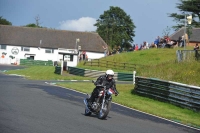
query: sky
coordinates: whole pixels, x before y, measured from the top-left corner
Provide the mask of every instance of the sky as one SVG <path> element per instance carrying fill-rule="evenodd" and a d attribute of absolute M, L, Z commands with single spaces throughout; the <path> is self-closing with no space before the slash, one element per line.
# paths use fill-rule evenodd
<path fill-rule="evenodd" d="M 36 23 L 35 19 L 38 15 L 40 19 L 39 22 L 41 26 L 61 30 L 84 31 L 95 31 L 96 29 L 95 25 L 96 21 L 104 11 L 109 10 L 111 6 L 117 6 L 126 12 L 126 14 L 130 16 L 136 28 L 134 29 L 135 33 L 135 38 L 133 36 L 134 44 L 140 44 L 144 41 L 147 41 L 149 43 L 153 42 L 157 36 L 163 36 L 163 31 L 166 30 L 167 26 L 170 27 L 177 24 L 173 20 L 173 18 L 168 17 L 168 13 L 178 13 L 179 11 L 176 7 L 176 3 L 179 3 L 179 0 L 0 0 L 0 16 L 11 22 L 13 26 L 23 26 L 32 23 Z M 170 34 L 172 34 L 174 31 L 171 27 Z"/>

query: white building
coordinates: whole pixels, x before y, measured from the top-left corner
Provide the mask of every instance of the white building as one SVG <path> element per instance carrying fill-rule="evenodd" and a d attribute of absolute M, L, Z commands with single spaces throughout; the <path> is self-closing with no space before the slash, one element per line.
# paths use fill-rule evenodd
<path fill-rule="evenodd" d="M 0 25 L 0 64 L 9 64 L 14 63 L 20 65 L 20 59 L 26 59 L 30 58 L 36 60 L 49 61 L 47 60 L 58 61 L 62 60 L 67 61 L 67 66 L 77 66 L 78 59 L 83 51 L 87 54 L 88 59 L 98 59 L 104 57 L 104 51 L 103 46 L 105 47 L 107 44 L 103 40 L 97 33 L 89 32 L 80 32 L 74 31 L 58 30 L 41 28 L 18 27 L 14 26 Z"/>

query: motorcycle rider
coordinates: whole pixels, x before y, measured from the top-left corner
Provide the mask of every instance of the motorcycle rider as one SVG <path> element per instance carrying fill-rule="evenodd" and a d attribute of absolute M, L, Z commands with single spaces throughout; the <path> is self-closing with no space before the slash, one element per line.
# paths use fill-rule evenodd
<path fill-rule="evenodd" d="M 93 103 L 95 99 L 98 95 L 100 91 L 102 88 L 95 85 L 101 85 L 106 86 L 106 89 L 112 88 L 114 90 L 115 94 L 116 97 L 118 94 L 119 94 L 116 88 L 116 86 L 115 81 L 113 77 L 114 77 L 114 73 L 113 70 L 107 70 L 105 74 L 106 75 L 103 75 L 97 78 L 96 82 L 93 84 L 96 86 L 93 91 L 90 98 L 87 100 L 88 104 L 88 107 L 90 107 L 92 103 Z"/>

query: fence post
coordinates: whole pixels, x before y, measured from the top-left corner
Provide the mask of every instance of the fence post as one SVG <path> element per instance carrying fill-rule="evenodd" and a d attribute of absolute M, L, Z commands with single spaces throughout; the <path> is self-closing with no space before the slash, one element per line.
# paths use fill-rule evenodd
<path fill-rule="evenodd" d="M 106 61 L 106 66 L 108 69 L 108 61 Z"/>
<path fill-rule="evenodd" d="M 135 83 L 135 79 L 136 71 L 133 71 L 133 86 Z"/>
<path fill-rule="evenodd" d="M 178 50 L 176 52 L 177 57 L 177 61 L 180 62 L 182 60 L 181 57 L 181 52 L 182 51 Z"/>
<path fill-rule="evenodd" d="M 60 74 L 62 75 L 63 69 L 63 59 L 61 62 L 61 70 Z"/>

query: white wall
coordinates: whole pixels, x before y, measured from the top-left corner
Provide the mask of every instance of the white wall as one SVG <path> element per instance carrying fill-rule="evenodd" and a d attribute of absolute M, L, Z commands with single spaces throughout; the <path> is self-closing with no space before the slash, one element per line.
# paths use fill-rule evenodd
<path fill-rule="evenodd" d="M 55 61 L 60 61 L 60 59 L 63 59 L 63 55 L 62 54 L 58 54 L 60 50 L 56 49 L 54 49 L 54 53 L 45 53 L 45 48 L 40 48 L 30 47 L 30 51 L 29 52 L 21 50 L 21 46 L 13 46 L 7 45 L 6 50 L 4 50 L 0 49 L 0 63 L 3 64 L 9 64 L 17 62 L 18 66 L 20 62 L 20 59 L 26 59 L 31 55 L 25 55 L 28 54 L 33 54 L 34 56 L 34 60 L 39 60 L 46 61 L 50 60 Z M 104 53 L 87 52 L 86 50 L 86 53 L 88 57 L 88 59 L 98 59 L 104 57 Z M 78 59 L 77 55 L 73 55 L 73 61 L 69 61 L 69 59 L 65 58 L 64 59 L 66 62 L 67 60 L 67 66 L 77 66 L 77 63 Z M 18 52 L 18 54 L 14 54 L 12 53 L 13 49 L 17 50 Z M 3 52 L 6 52 L 5 58 L 1 58 L 1 56 Z M 11 55 L 15 57 L 16 58 L 12 60 L 9 56 Z"/>
<path fill-rule="evenodd" d="M 86 53 L 88 57 L 88 59 L 98 59 L 104 57 L 104 53 L 101 53 L 89 52 L 86 51 Z"/>

